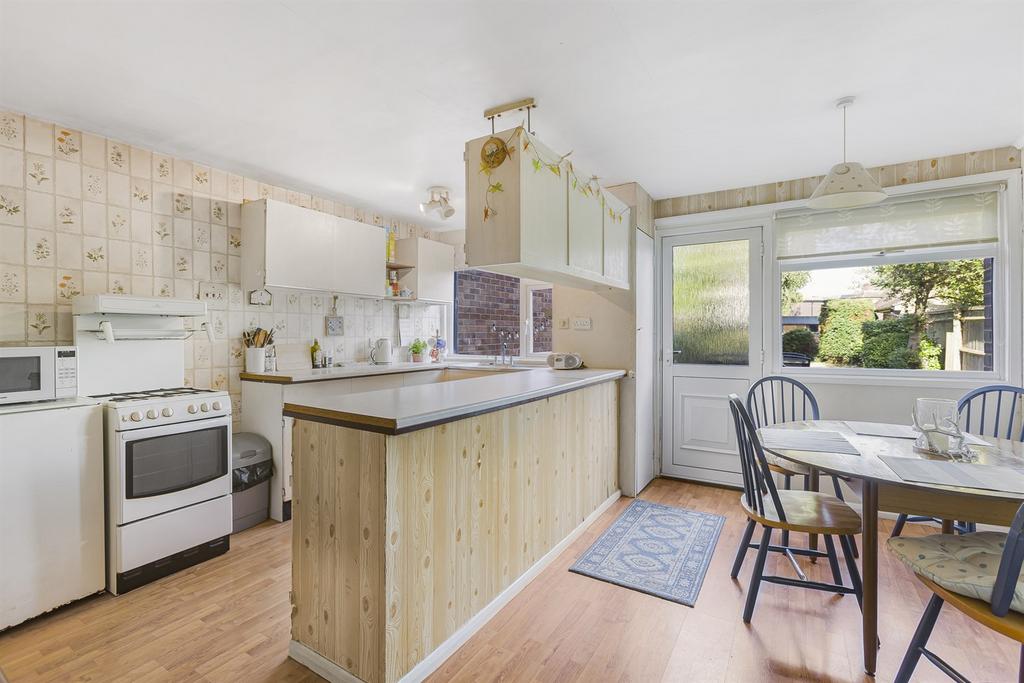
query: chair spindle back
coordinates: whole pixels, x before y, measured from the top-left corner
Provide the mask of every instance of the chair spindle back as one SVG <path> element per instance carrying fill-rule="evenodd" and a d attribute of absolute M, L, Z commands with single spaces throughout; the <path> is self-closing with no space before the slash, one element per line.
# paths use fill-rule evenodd
<path fill-rule="evenodd" d="M 763 517 L 767 508 L 765 498 L 767 494 L 770 503 L 774 508 L 780 520 L 785 521 L 785 515 L 775 482 L 756 432 L 756 428 L 741 400 L 736 394 L 730 394 L 729 399 L 731 411 L 735 426 L 743 480 L 744 495 L 747 505 Z"/>
<path fill-rule="evenodd" d="M 799 381 L 786 377 L 777 375 L 764 377 L 753 384 L 747 392 L 746 407 L 754 424 L 758 428 L 791 421 L 806 420 L 817 420 L 820 416 L 818 404 L 811 390 Z"/>
<path fill-rule="evenodd" d="M 962 429 L 975 435 L 1024 441 L 1024 388 L 1010 385 L 987 385 L 969 392 L 958 401 L 958 408 Z"/>

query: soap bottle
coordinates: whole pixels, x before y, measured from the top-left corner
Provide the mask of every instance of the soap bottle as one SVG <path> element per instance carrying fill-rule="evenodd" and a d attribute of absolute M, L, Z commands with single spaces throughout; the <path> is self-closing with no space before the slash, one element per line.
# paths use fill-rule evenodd
<path fill-rule="evenodd" d="M 320 366 L 321 362 L 322 354 L 321 348 L 317 339 L 315 339 L 310 349 L 312 367 L 316 368 Z"/>

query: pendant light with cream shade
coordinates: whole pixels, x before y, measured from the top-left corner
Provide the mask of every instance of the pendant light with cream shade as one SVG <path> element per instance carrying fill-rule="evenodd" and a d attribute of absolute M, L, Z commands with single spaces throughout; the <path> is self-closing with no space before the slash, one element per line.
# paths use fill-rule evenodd
<path fill-rule="evenodd" d="M 811 209 L 836 209 L 860 207 L 878 203 L 886 199 L 887 195 L 880 185 L 864 168 L 860 163 L 846 161 L 846 110 L 854 101 L 854 97 L 849 96 L 838 99 L 835 106 L 843 111 L 843 162 L 834 166 L 818 186 L 805 204 Z"/>

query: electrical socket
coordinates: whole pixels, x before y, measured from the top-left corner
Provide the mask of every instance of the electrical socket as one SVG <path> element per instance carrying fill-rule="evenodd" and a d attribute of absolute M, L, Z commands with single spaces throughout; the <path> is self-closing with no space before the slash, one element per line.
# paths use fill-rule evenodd
<path fill-rule="evenodd" d="M 590 331 L 592 328 L 592 319 L 589 317 L 572 317 L 572 329 L 579 331 Z"/>

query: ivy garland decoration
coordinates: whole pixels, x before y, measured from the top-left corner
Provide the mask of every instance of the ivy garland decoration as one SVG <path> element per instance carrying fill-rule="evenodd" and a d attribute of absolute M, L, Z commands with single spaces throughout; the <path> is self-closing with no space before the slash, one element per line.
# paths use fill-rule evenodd
<path fill-rule="evenodd" d="M 603 209 L 607 209 L 610 218 L 621 223 L 624 212 L 616 212 L 606 204 L 603 194 L 597 184 L 597 177 L 593 176 L 584 180 L 577 175 L 571 162 L 564 163 L 572 151 L 555 159 L 546 159 L 530 140 L 530 135 L 521 125 L 512 130 L 507 140 L 497 136 L 490 137 L 481 148 L 480 172 L 488 177 L 507 160 L 512 157 L 517 148 L 513 140 L 522 133 L 522 152 L 532 154 L 531 164 L 535 173 L 545 169 L 561 178 L 563 165 L 572 188 L 586 197 L 599 197 Z M 490 202 L 491 195 L 505 191 L 500 181 L 493 181 L 489 179 L 485 193 L 483 216 L 484 221 L 499 214 Z"/>

